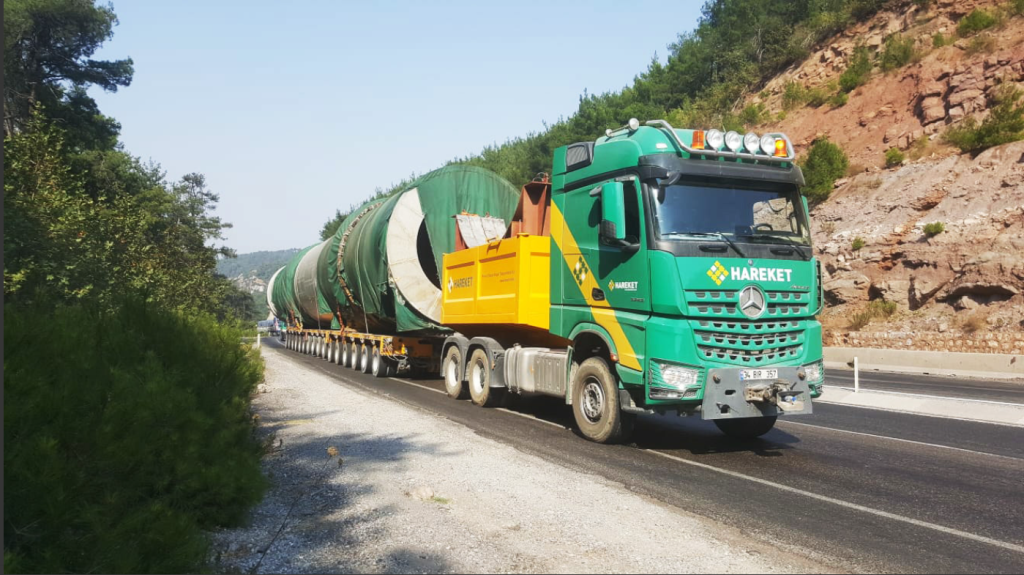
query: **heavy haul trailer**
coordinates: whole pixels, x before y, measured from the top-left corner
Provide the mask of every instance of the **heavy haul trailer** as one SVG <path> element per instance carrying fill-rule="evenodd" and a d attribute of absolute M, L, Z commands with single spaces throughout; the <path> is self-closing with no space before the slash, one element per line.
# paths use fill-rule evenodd
<path fill-rule="evenodd" d="M 300 252 L 271 278 L 266 297 L 272 313 L 287 324 L 284 336 L 287 347 L 384 377 L 402 371 L 438 373 L 443 340 L 452 331 L 439 325 L 441 292 L 439 271 L 443 254 L 454 250 L 462 239 L 452 225 L 453 217 L 464 211 L 486 215 L 490 233 L 472 237 L 470 245 L 501 236 L 514 211 L 519 194 L 512 185 L 492 172 L 469 166 L 452 165 L 426 174 L 392 197 L 371 201 L 352 211 L 333 236 Z"/>
<path fill-rule="evenodd" d="M 770 431 L 778 416 L 810 413 L 823 385 L 821 326 L 813 317 L 823 308 L 819 263 L 811 256 L 808 207 L 798 190 L 804 181 L 787 136 L 677 130 L 659 119 L 644 126 L 633 120 L 596 141 L 569 145 L 555 150 L 552 175 L 526 185 L 504 239 L 469 242 L 466 249 L 448 250 L 441 264 L 438 325 L 452 334 L 416 338 L 376 335 L 372 329 L 298 329 L 293 317 L 288 332 L 288 346 L 382 376 L 401 366 L 438 364 L 450 397 L 469 396 L 478 406 L 496 405 L 508 394 L 540 394 L 563 398 L 572 408 L 582 435 L 600 443 L 625 439 L 638 413 L 700 414 L 731 436 L 755 437 Z M 465 216 L 459 225 L 485 227 L 483 220 Z"/>
<path fill-rule="evenodd" d="M 444 256 L 442 324 L 459 332 L 444 340 L 442 374 L 450 397 L 469 395 L 478 406 L 496 405 L 504 394 L 542 394 L 566 399 L 584 436 L 602 443 L 626 438 L 638 413 L 700 414 L 729 435 L 750 438 L 769 432 L 779 415 L 809 414 L 823 386 L 821 327 L 814 317 L 822 308 L 820 265 L 811 255 L 808 208 L 798 189 L 804 182 L 787 136 L 676 130 L 664 121 L 631 122 L 597 140 L 556 149 L 551 181 L 536 180 L 524 188 L 519 210 L 506 238 Z"/>

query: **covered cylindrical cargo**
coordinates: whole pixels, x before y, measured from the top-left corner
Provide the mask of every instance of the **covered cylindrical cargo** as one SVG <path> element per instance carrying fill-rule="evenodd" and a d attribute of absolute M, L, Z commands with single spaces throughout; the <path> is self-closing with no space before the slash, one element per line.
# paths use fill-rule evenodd
<path fill-rule="evenodd" d="M 285 314 L 281 310 L 280 312 L 274 301 L 273 294 L 273 290 L 277 276 L 286 268 L 282 267 L 275 272 L 271 277 L 267 285 L 266 297 L 269 310 L 272 315 L 278 318 L 283 318 Z"/>
<path fill-rule="evenodd" d="M 507 225 L 516 209 L 519 193 L 508 181 L 489 171 L 466 165 L 450 165 L 419 178 L 402 191 L 388 198 L 369 202 L 353 211 L 343 222 L 333 237 L 302 252 L 277 276 L 272 295 L 278 312 L 285 313 L 294 307 L 286 307 L 278 292 L 291 292 L 295 299 L 293 306 L 301 309 L 303 327 L 328 327 L 323 323 L 339 317 L 346 326 L 372 333 L 440 333 L 441 270 L 443 254 L 455 251 L 455 216 L 462 213 L 485 215 L 500 219 Z"/>

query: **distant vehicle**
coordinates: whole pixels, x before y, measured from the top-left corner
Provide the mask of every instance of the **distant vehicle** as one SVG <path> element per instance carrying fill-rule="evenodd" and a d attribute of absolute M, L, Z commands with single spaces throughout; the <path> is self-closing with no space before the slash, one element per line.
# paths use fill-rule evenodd
<path fill-rule="evenodd" d="M 271 333 L 271 330 L 276 323 L 276 321 L 268 320 L 265 320 L 257 322 L 257 332 L 263 334 Z"/>

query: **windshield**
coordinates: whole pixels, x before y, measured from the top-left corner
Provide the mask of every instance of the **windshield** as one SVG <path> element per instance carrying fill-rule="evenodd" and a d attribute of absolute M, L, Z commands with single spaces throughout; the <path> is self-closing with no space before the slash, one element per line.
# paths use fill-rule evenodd
<path fill-rule="evenodd" d="M 768 184 L 756 187 L 738 187 L 731 184 L 683 183 L 653 189 L 653 204 L 657 231 L 660 238 L 669 239 L 690 236 L 723 235 L 746 241 L 776 243 L 796 243 L 809 246 L 808 232 L 800 204 L 799 193 L 796 188 L 776 187 Z"/>

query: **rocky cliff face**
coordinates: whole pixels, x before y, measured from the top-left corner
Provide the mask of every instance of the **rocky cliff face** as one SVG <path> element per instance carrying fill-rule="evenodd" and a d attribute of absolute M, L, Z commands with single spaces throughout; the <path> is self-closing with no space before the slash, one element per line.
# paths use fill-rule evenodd
<path fill-rule="evenodd" d="M 896 313 L 857 330 L 892 333 L 899 346 L 932 349 L 933 334 L 968 332 L 1024 332 L 1024 141 L 997 147 L 972 158 L 942 143 L 942 133 L 971 115 L 980 120 L 988 115 L 999 84 L 1024 82 L 1024 17 L 1008 18 L 1003 24 L 983 33 L 986 42 L 961 39 L 948 46 L 933 49 L 934 34 L 953 35 L 958 21 L 977 7 L 994 12 L 1003 3 L 989 0 L 937 0 L 926 9 L 913 2 L 893 3 L 896 7 L 850 29 L 771 82 L 755 100 L 764 103 L 774 114 L 781 113 L 785 86 L 793 80 L 811 88 L 833 84 L 846 67 L 857 45 L 878 49 L 889 34 L 899 33 L 916 41 L 918 60 L 894 72 L 874 71 L 871 81 L 852 92 L 846 106 L 793 109 L 769 127 L 788 133 L 801 154 L 814 139 L 825 134 L 847 152 L 851 162 L 851 177 L 839 181 L 832 196 L 812 212 L 815 250 L 826 266 L 825 286 L 829 308 L 823 317 L 830 345 L 879 345 L 887 339 L 851 333 L 853 320 L 874 300 L 896 303 Z M 908 158 L 899 167 L 885 168 L 884 153 L 891 148 L 906 150 Z M 925 224 L 943 223 L 944 231 L 932 237 L 924 232 Z"/>

